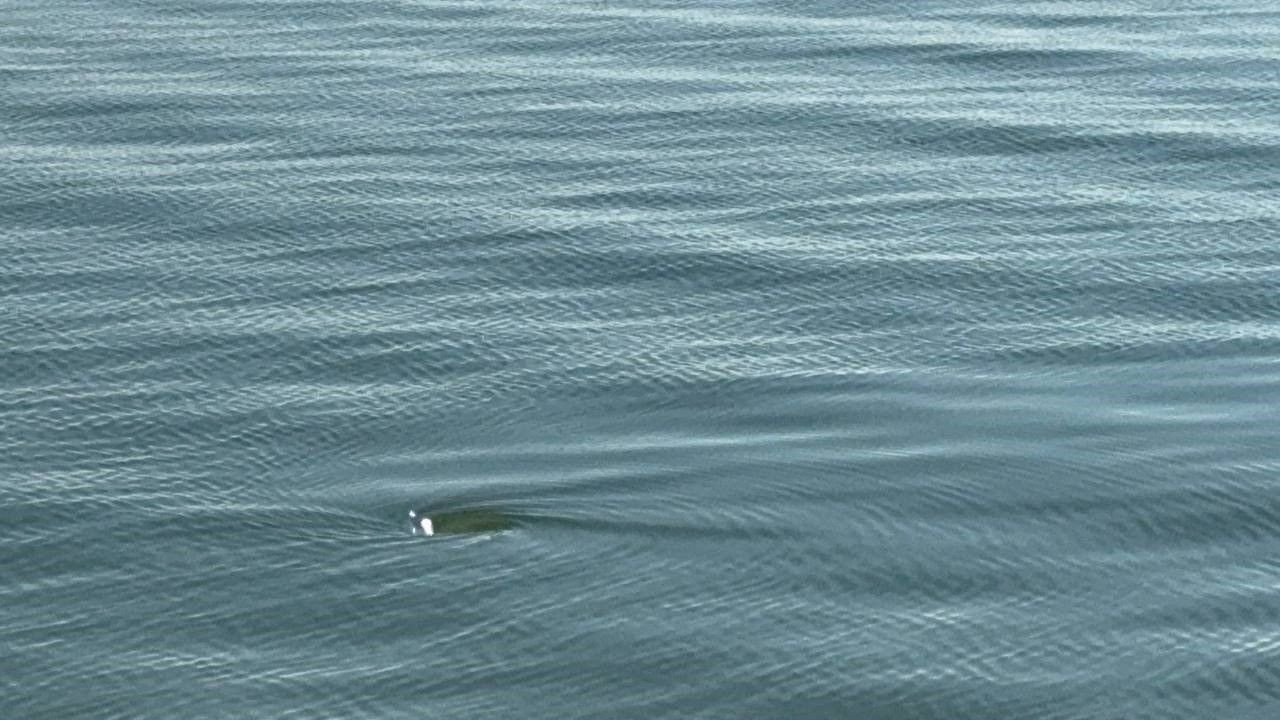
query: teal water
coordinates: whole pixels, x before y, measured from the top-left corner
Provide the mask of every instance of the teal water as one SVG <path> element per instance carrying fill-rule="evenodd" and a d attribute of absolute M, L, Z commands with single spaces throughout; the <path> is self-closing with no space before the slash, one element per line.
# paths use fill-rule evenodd
<path fill-rule="evenodd" d="M 447 718 L 1272 719 L 1280 713 L 1280 14 L 1262 0 L 991 2 L 404 0 L 255 2 L 0 0 L 0 716 L 21 720 L 89 718 Z M 505 532 L 413 537 L 406 512 L 492 508 L 513 521 Z"/>

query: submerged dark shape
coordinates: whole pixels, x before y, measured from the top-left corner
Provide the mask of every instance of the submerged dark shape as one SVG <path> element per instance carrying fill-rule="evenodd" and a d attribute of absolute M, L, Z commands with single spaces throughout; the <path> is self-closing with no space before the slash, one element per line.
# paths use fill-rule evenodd
<path fill-rule="evenodd" d="M 426 510 L 410 510 L 409 514 L 413 524 L 413 532 L 425 535 L 496 532 L 509 529 L 514 526 L 514 520 L 507 514 L 491 508 L 475 508 L 447 511 L 430 512 Z"/>

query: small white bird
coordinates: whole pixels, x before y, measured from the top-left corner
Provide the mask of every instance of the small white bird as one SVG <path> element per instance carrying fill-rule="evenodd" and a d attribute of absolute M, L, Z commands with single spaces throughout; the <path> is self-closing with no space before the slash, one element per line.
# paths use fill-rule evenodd
<path fill-rule="evenodd" d="M 409 516 L 413 520 L 414 528 L 414 534 L 421 531 L 423 535 L 428 536 L 434 535 L 434 525 L 431 519 L 425 516 L 419 516 L 416 511 L 410 509 Z"/>

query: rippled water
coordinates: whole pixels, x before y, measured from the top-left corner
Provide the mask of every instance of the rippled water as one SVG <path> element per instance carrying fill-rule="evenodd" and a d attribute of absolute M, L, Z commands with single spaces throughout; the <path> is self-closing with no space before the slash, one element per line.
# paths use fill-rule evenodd
<path fill-rule="evenodd" d="M 1280 10 L 1262 0 L 1017 2 L 432 0 L 240 2 L 0 0 L 0 714 L 7 718 L 1139 718 L 1277 718 L 1280 699 Z M 517 522 L 498 534 L 411 537 L 406 509 L 496 507 Z"/>

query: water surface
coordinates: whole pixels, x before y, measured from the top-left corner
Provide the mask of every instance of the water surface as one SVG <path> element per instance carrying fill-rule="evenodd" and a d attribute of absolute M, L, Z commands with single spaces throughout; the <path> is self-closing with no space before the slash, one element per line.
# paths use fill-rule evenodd
<path fill-rule="evenodd" d="M 452 1 L 0 1 L 0 646 L 0 702 L 9 718 L 829 718 L 1260 719 L 1280 712 L 1280 11 L 1258 0 L 1160 4 L 1137 2 Z M 517 521 L 506 532 L 411 537 L 407 509 L 497 507 Z"/>

